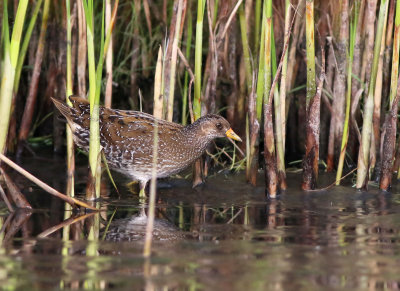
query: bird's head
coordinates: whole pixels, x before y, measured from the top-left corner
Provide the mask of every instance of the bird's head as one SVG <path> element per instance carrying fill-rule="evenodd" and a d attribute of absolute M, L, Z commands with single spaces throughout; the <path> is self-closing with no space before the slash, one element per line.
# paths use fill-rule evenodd
<path fill-rule="evenodd" d="M 233 131 L 228 121 L 224 118 L 218 115 L 213 114 L 209 114 L 197 119 L 196 123 L 198 122 L 200 126 L 202 133 L 206 136 L 210 138 L 227 137 L 238 141 L 242 141 L 240 137 Z"/>

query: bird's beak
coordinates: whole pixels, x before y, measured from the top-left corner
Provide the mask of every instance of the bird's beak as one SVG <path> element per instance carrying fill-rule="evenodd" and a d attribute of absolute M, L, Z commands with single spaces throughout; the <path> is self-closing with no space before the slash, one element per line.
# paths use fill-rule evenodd
<path fill-rule="evenodd" d="M 235 140 L 242 142 L 241 138 L 230 128 L 230 129 L 225 132 L 227 133 L 225 133 L 227 137 L 232 139 Z"/>

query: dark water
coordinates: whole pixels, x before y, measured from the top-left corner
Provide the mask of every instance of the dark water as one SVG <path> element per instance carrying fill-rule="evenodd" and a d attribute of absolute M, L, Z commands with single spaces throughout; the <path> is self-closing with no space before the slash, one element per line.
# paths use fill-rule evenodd
<path fill-rule="evenodd" d="M 192 189 L 190 181 L 179 179 L 162 181 L 159 186 L 152 256 L 150 260 L 143 259 L 143 239 L 146 220 L 146 208 L 124 185 L 125 181 L 118 177 L 121 199 L 107 184 L 103 190 L 103 200 L 99 203 L 103 211 L 70 226 L 70 238 L 63 238 L 64 227 L 45 237 L 43 232 L 60 223 L 72 213 L 63 211 L 64 205 L 15 174 L 15 179 L 37 210 L 31 213 L 19 212 L 13 215 L 8 214 L 4 205 L 0 203 L 0 224 L 4 227 L 0 239 L 0 288 L 7 290 L 56 290 L 60 289 L 77 290 L 91 289 L 102 290 L 289 290 L 349 290 L 400 289 L 400 194 L 396 185 L 391 194 L 378 192 L 373 185 L 368 193 L 356 192 L 348 180 L 347 186 L 334 188 L 327 191 L 305 193 L 298 190 L 300 174 L 288 175 L 289 190 L 275 200 L 265 200 L 262 184 L 256 188 L 246 185 L 243 174 L 220 174 L 208 179 L 206 185 L 198 189 Z M 64 189 L 63 160 L 39 159 L 26 159 L 24 166 L 58 189 Z M 77 189 L 82 189 L 85 178 L 86 166 L 78 168 Z M 334 178 L 325 176 L 321 184 L 327 185 Z"/>

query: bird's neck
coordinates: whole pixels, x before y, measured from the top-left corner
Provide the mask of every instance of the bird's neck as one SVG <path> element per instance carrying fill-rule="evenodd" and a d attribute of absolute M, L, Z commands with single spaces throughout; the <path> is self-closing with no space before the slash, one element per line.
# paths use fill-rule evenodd
<path fill-rule="evenodd" d="M 197 152 L 199 156 L 203 153 L 214 138 L 207 135 L 203 131 L 199 122 L 195 122 L 191 124 L 186 126 L 183 131 L 185 135 L 187 142 L 188 145 Z"/>

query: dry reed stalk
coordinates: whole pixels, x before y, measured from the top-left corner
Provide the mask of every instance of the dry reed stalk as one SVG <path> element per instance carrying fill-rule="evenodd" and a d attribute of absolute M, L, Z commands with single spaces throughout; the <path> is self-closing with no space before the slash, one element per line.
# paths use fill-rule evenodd
<path fill-rule="evenodd" d="M 249 116 L 249 131 L 250 129 L 249 138 L 249 146 L 247 150 L 248 152 L 248 158 L 246 172 L 246 179 L 251 185 L 256 186 L 256 182 L 257 174 L 259 166 L 258 158 L 259 148 L 259 139 L 260 125 L 257 119 L 256 112 L 256 93 L 255 78 L 253 78 L 253 84 L 252 89 L 249 96 L 248 110 Z"/>
<path fill-rule="evenodd" d="M 374 94 L 374 106 L 372 123 L 373 133 L 371 140 L 370 169 L 371 174 L 374 170 L 377 165 L 377 174 L 380 175 L 380 165 L 379 167 L 380 160 L 379 151 L 381 142 L 381 136 L 380 132 L 381 126 L 381 107 L 382 97 L 383 75 L 384 56 L 385 48 L 385 39 L 387 23 L 386 18 L 385 20 L 381 44 L 378 67 L 376 82 Z"/>
<path fill-rule="evenodd" d="M 355 1 L 352 10 L 353 10 L 352 19 L 350 27 L 350 36 L 348 54 L 347 74 L 346 103 L 346 109 L 342 139 L 341 147 L 336 178 L 336 185 L 339 185 L 341 180 L 347 146 L 349 134 L 349 126 L 351 106 L 351 93 L 352 85 L 351 87 L 352 79 L 352 70 L 354 55 L 354 46 L 356 37 L 357 25 L 358 20 L 359 12 L 360 1 Z"/>
<path fill-rule="evenodd" d="M 187 0 L 177 0 L 176 18 L 176 22 L 174 24 L 174 28 L 172 28 L 172 22 L 170 29 L 174 29 L 173 36 L 169 41 L 173 40 L 172 44 L 168 45 L 167 58 L 171 61 L 166 63 L 171 64 L 168 71 L 165 72 L 165 83 L 164 96 L 167 104 L 164 108 L 165 113 L 164 116 L 168 121 L 172 121 L 173 115 L 173 110 L 175 87 L 176 74 L 177 58 L 177 53 L 180 40 L 182 36 L 183 27 L 186 10 Z M 171 48 L 171 54 L 168 53 L 170 46 Z M 169 32 L 172 33 L 172 31 Z"/>
<path fill-rule="evenodd" d="M 187 20 L 186 39 L 186 59 L 190 59 L 191 48 L 193 31 L 192 16 L 192 1 L 188 0 L 187 9 L 188 16 L 187 17 L 186 22 Z M 182 100 L 182 124 L 185 125 L 187 124 L 187 120 L 188 94 L 188 84 L 189 80 L 188 77 L 188 73 L 186 70 L 185 74 L 184 85 Z M 190 107 L 189 110 L 191 111 L 194 109 Z M 182 54 L 180 54 L 181 60 L 182 58 Z M 180 49 L 178 48 L 178 52 L 180 52 Z M 185 65 L 187 68 L 188 66 Z"/>
<path fill-rule="evenodd" d="M 285 152 L 286 128 L 286 103 L 287 83 L 288 56 L 288 54 L 286 54 L 283 61 L 282 71 L 281 75 L 280 92 L 280 113 L 282 126 L 281 126 L 282 136 L 282 140 L 283 156 Z M 291 16 L 291 8 L 292 10 L 291 4 L 289 0 L 285 0 L 285 28 L 284 26 L 285 36 L 284 43 L 288 42 L 290 36 L 289 32 Z M 284 161 L 283 164 L 284 167 Z"/>
<path fill-rule="evenodd" d="M 144 0 L 143 3 L 143 7 L 145 14 L 146 21 L 148 29 L 148 32 L 150 36 L 151 39 L 152 37 L 152 25 L 150 11 L 148 0 Z M 164 23 L 166 24 L 166 17 Z"/>
<path fill-rule="evenodd" d="M 391 104 L 390 112 L 386 115 L 385 124 L 385 132 L 383 144 L 382 155 L 382 162 L 380 182 L 379 188 L 386 191 L 390 190 L 393 173 L 392 174 L 394 156 L 396 143 L 397 121 L 398 104 L 400 100 L 400 81 L 398 81 L 397 92 L 396 96 Z M 400 78 L 396 79 L 400 80 Z"/>
<path fill-rule="evenodd" d="M 67 67 L 66 72 L 66 101 L 69 106 L 73 106 L 69 98 L 73 93 L 72 86 L 73 88 L 73 75 L 72 68 L 73 70 L 72 61 L 72 55 L 71 32 L 72 28 L 71 25 L 70 0 L 66 0 L 66 20 L 67 42 L 67 52 L 66 56 L 67 58 L 66 63 Z M 74 197 L 74 184 L 75 162 L 74 143 L 73 138 L 73 134 L 71 129 L 66 123 L 67 147 L 67 187 L 66 191 L 68 196 Z"/>
<path fill-rule="evenodd" d="M 293 14 L 295 17 L 295 21 L 292 36 L 293 34 L 292 41 L 288 54 L 288 61 L 286 79 L 286 92 L 288 92 L 285 102 L 285 120 L 287 120 L 290 106 L 293 94 L 288 93 L 293 86 L 295 81 L 296 73 L 296 65 L 297 61 L 296 56 L 297 46 L 299 41 L 300 31 L 301 27 L 304 22 L 304 18 L 305 0 L 300 0 L 296 8 L 297 12 Z M 285 134 L 286 136 L 286 131 Z"/>
<path fill-rule="evenodd" d="M 86 50 L 87 46 L 86 31 L 86 21 L 83 6 L 83 0 L 77 0 L 78 12 L 78 29 L 79 33 L 78 50 L 77 71 L 77 75 L 78 95 L 86 98 L 86 74 L 87 54 Z"/>
<path fill-rule="evenodd" d="M 390 0 L 389 7 L 388 18 L 385 41 L 385 46 L 383 70 L 383 78 L 382 95 L 384 100 L 389 97 L 390 94 L 391 70 L 392 52 L 394 36 L 393 33 L 394 29 L 395 11 L 395 0 Z M 382 113 L 384 112 L 382 109 Z"/>
<path fill-rule="evenodd" d="M 330 147 L 330 151 L 328 155 L 329 160 L 327 162 L 331 168 L 334 163 L 335 153 L 339 152 L 341 140 L 342 140 L 345 115 L 346 78 L 348 45 L 349 33 L 349 0 L 341 0 L 338 13 L 341 20 L 334 23 L 338 25 L 339 34 L 336 43 L 335 56 L 337 63 L 337 70 L 334 76 L 333 87 L 333 94 L 332 111 L 330 127 L 334 129 L 329 130 L 334 133 L 328 137 L 334 141 L 329 140 Z"/>
<path fill-rule="evenodd" d="M 390 103 L 390 110 L 386 117 L 384 128 L 385 130 L 382 153 L 382 168 L 380 184 L 380 188 L 386 191 L 390 189 L 391 185 L 393 166 L 394 152 L 395 152 L 394 148 L 396 143 L 397 119 L 398 109 L 398 102 L 400 98 L 399 64 L 400 42 L 400 1 L 396 1 L 396 10 L 394 34 L 392 54 L 392 65 L 390 89 L 389 97 Z M 396 88 L 397 90 L 396 98 L 395 96 Z M 399 166 L 393 168 L 397 170 Z M 397 156 L 395 160 L 399 160 Z"/>
<path fill-rule="evenodd" d="M 373 64 L 369 85 L 368 94 L 364 102 L 364 110 L 363 125 L 361 137 L 361 143 L 359 151 L 357 177 L 357 181 L 356 186 L 358 189 L 363 188 L 367 188 L 369 177 L 369 163 L 372 129 L 372 119 L 374 103 L 374 96 L 378 67 L 379 55 L 381 48 L 384 24 L 386 17 L 388 4 L 387 0 L 382 0 L 379 11 L 379 17 L 375 40 Z"/>
<path fill-rule="evenodd" d="M 17 207 L 18 208 L 32 209 L 31 205 L 30 204 L 25 197 L 18 188 L 17 186 L 4 170 L 1 166 L 0 168 L 0 172 L 2 176 L 3 177 L 9 193 L 12 199 Z M 7 202 L 7 198 L 3 201 Z"/>
<path fill-rule="evenodd" d="M 37 185 L 45 191 L 54 196 L 59 198 L 74 207 L 80 206 L 89 209 L 97 211 L 97 209 L 77 199 L 73 198 L 61 193 L 53 188 L 49 186 L 19 166 L 2 154 L 0 152 L 0 160 L 2 161 L 15 170 L 31 181 Z"/>
<path fill-rule="evenodd" d="M 134 0 L 133 11 L 133 15 L 135 23 L 133 30 L 132 45 L 132 52 L 130 68 L 130 97 L 133 105 L 133 109 L 137 109 L 137 104 L 135 96 L 137 96 L 138 88 L 138 71 L 140 55 L 140 45 L 139 26 L 140 20 L 141 4 L 141 0 Z"/>

